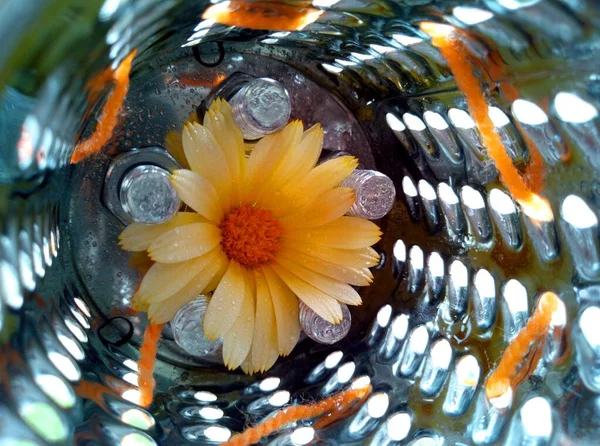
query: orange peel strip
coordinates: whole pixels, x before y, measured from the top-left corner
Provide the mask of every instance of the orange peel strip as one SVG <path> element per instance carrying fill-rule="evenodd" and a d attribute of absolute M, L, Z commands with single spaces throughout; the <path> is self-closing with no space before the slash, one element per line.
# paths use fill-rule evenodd
<path fill-rule="evenodd" d="M 477 126 L 488 154 L 495 164 L 500 174 L 500 178 L 516 201 L 518 201 L 525 213 L 539 220 L 548 221 L 553 220 L 553 213 L 547 201 L 542 197 L 533 192 L 515 167 L 502 142 L 488 113 L 488 106 L 478 79 L 473 72 L 472 66 L 465 56 L 470 51 L 454 34 L 454 29 L 448 26 L 424 21 L 421 25 L 421 29 L 431 37 L 432 44 L 439 49 L 441 53 L 446 60 L 458 87 L 465 95 L 469 111 Z M 532 169 L 536 178 L 540 178 L 539 166 L 542 158 L 534 157 Z"/>
<path fill-rule="evenodd" d="M 80 162 L 92 155 L 100 151 L 108 142 L 112 136 L 118 122 L 118 116 L 120 111 L 129 87 L 129 78 L 132 62 L 136 54 L 137 50 L 133 50 L 121 63 L 113 73 L 113 77 L 115 84 L 113 89 L 106 101 L 103 107 L 102 113 L 92 134 L 89 138 L 83 141 L 76 146 L 71 159 L 72 164 Z M 93 88 L 98 88 L 95 84 Z M 100 78 L 104 79 L 105 75 Z"/>
<path fill-rule="evenodd" d="M 257 443 L 263 438 L 291 423 L 304 419 L 309 419 L 321 416 L 326 414 L 330 416 L 325 424 L 314 424 L 318 428 L 336 421 L 341 417 L 349 415 L 352 409 L 357 407 L 371 393 L 372 387 L 369 385 L 356 389 L 351 389 L 340 392 L 319 402 L 312 404 L 300 405 L 288 407 L 279 411 L 274 415 L 256 426 L 247 429 L 243 432 L 235 435 L 228 441 L 221 444 L 221 446 L 245 446 Z"/>
<path fill-rule="evenodd" d="M 534 313 L 527 323 L 505 350 L 499 363 L 486 382 L 486 396 L 490 399 L 503 395 L 509 388 L 513 388 L 522 380 L 527 377 L 519 373 L 526 355 L 531 350 L 531 344 L 535 343 L 534 349 L 539 349 L 550 327 L 553 315 L 558 310 L 561 300 L 554 292 L 545 292 L 540 297 Z M 533 360 L 528 368 L 529 374 L 533 371 L 541 355 L 540 352 L 535 351 Z"/>
<path fill-rule="evenodd" d="M 158 347 L 158 342 L 160 338 L 162 330 L 164 324 L 151 324 L 147 326 L 144 336 L 143 344 L 140 349 L 140 354 L 138 362 L 139 377 L 138 379 L 140 395 L 140 406 L 147 407 L 152 403 L 154 390 L 156 384 L 153 376 Z"/>
<path fill-rule="evenodd" d="M 294 31 L 301 30 L 318 19 L 325 11 L 310 7 L 300 7 L 272 2 L 250 2 L 243 0 L 233 0 L 228 2 L 223 2 L 213 5 L 206 9 L 202 17 L 204 19 L 211 19 L 220 24 L 224 25 L 241 27 L 251 29 L 277 31 Z"/>

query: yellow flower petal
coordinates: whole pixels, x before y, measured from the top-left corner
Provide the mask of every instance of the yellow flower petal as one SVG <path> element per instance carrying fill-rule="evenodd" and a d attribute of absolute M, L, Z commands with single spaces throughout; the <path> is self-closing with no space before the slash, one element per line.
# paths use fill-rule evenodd
<path fill-rule="evenodd" d="M 309 204 L 300 209 L 296 212 L 279 220 L 285 228 L 305 228 L 319 226 L 329 223 L 343 216 L 352 206 L 355 200 L 355 192 L 350 188 L 337 187 L 326 192 Z"/>
<path fill-rule="evenodd" d="M 272 182 L 277 181 L 286 170 L 286 164 L 289 160 L 291 152 L 295 150 L 302 136 L 302 123 L 299 121 L 293 121 L 286 126 L 282 131 L 264 138 L 265 142 L 259 141 L 248 159 L 247 172 L 247 185 L 246 200 L 253 202 L 261 202 L 261 197 L 266 195 L 271 196 L 268 192 L 273 190 Z"/>
<path fill-rule="evenodd" d="M 191 168 L 209 181 L 215 188 L 220 198 L 223 206 L 223 210 L 226 211 L 230 208 L 232 176 L 225 155 L 212 134 L 202 125 L 195 123 L 185 123 L 182 138 L 185 153 Z"/>
<path fill-rule="evenodd" d="M 138 223 L 133 223 L 126 227 L 119 237 L 119 243 L 122 248 L 127 251 L 146 251 L 156 239 L 166 232 L 178 226 L 193 223 L 205 222 L 207 220 L 196 213 L 188 212 L 179 212 L 170 220 L 164 223 L 154 225 L 150 225 Z"/>
<path fill-rule="evenodd" d="M 253 279 L 253 275 L 245 273 L 244 276 L 245 288 L 239 314 L 233 326 L 223 337 L 223 356 L 224 364 L 231 370 L 240 366 L 249 354 L 251 348 L 255 324 L 255 293 Z"/>
<path fill-rule="evenodd" d="M 250 376 L 254 374 L 254 372 L 252 362 L 252 351 L 250 351 L 250 352 L 240 366 L 240 367 L 245 374 Z"/>
<path fill-rule="evenodd" d="M 215 260 L 209 264 L 186 285 L 167 299 L 161 302 L 156 302 L 149 305 L 148 313 L 150 320 L 154 323 L 165 323 L 171 321 L 182 306 L 198 297 L 206 286 L 213 278 L 223 263 L 227 263 L 228 259 L 225 255 L 221 254 L 216 256 Z"/>
<path fill-rule="evenodd" d="M 204 117 L 204 126 L 211 132 L 224 154 L 231 174 L 231 180 L 235 185 L 239 185 L 245 174 L 245 150 L 243 137 L 241 132 L 234 120 L 230 104 L 219 98 L 212 103 L 210 108 Z M 240 197 L 238 196 L 235 201 L 239 201 Z"/>
<path fill-rule="evenodd" d="M 247 161 L 245 178 L 246 188 L 246 194 L 244 198 L 246 202 L 254 202 L 255 187 L 260 181 L 265 170 L 270 168 L 275 161 L 273 157 L 269 155 L 275 151 L 279 151 L 284 148 L 274 143 L 278 140 L 278 133 L 267 135 L 259 140 L 254 147 Z"/>
<path fill-rule="evenodd" d="M 286 184 L 298 181 L 310 172 L 310 171 L 316 164 L 322 151 L 324 133 L 321 124 L 316 124 L 302 134 L 302 138 L 295 152 L 294 157 L 290 162 L 290 165 L 293 166 Z"/>
<path fill-rule="evenodd" d="M 379 263 L 379 256 L 375 250 L 370 247 L 358 249 L 341 249 L 318 245 L 297 240 L 286 240 L 281 242 L 281 252 L 286 252 L 289 250 L 302 253 L 308 257 L 339 265 L 354 268 L 367 268 L 375 266 Z"/>
<path fill-rule="evenodd" d="M 223 219 L 223 212 L 217 192 L 211 183 L 203 177 L 197 173 L 189 170 L 176 170 L 171 177 L 171 181 L 180 199 L 188 205 L 194 210 L 212 222 L 217 224 Z"/>
<path fill-rule="evenodd" d="M 291 183 L 282 190 L 279 197 L 273 194 L 265 198 L 263 206 L 272 210 L 275 217 L 283 217 L 310 203 L 322 194 L 339 185 L 358 165 L 358 160 L 351 156 L 344 156 L 329 160 L 324 163 L 317 166 L 301 179 L 295 183 Z"/>
<path fill-rule="evenodd" d="M 131 306 L 135 311 L 142 312 L 147 312 L 149 308 L 149 304 L 141 299 L 137 293 L 132 297 L 131 302 Z"/>
<path fill-rule="evenodd" d="M 204 321 L 204 331 L 207 338 L 212 340 L 223 337 L 233 326 L 241 310 L 244 299 L 246 283 L 245 277 L 246 273 L 237 261 L 230 261 L 227 269 L 221 281 L 214 292 L 207 309 Z"/>
<path fill-rule="evenodd" d="M 217 272 L 213 278 L 204 289 L 202 293 L 207 294 L 212 292 L 216 289 L 224 275 L 227 270 L 229 263 L 228 259 L 223 252 L 219 248 L 219 250 L 228 261 L 222 263 L 220 268 Z"/>
<path fill-rule="evenodd" d="M 272 269 L 267 266 L 263 266 L 262 271 L 267 282 L 272 301 L 277 327 L 278 351 L 280 355 L 287 356 L 297 344 L 301 330 L 298 317 L 299 315 L 299 305 L 298 300 L 292 291 Z"/>
<path fill-rule="evenodd" d="M 220 249 L 214 249 L 208 253 L 199 257 L 178 263 L 155 263 L 144 276 L 137 293 L 140 299 L 149 303 L 157 303 L 168 298 L 180 290 L 199 274 L 209 264 L 215 262 L 218 256 L 223 255 Z"/>
<path fill-rule="evenodd" d="M 270 266 L 275 272 L 297 296 L 301 300 L 320 316 L 324 319 L 332 323 L 340 323 L 343 317 L 340 305 L 337 300 L 325 294 L 286 269 L 277 264 L 274 264 Z"/>
<path fill-rule="evenodd" d="M 282 236 L 282 240 L 291 240 L 344 249 L 355 249 L 368 247 L 378 242 L 381 235 L 380 229 L 373 223 L 367 220 L 357 217 L 342 217 L 334 221 L 325 225 L 314 228 L 306 229 L 293 229 L 285 231 Z"/>
<path fill-rule="evenodd" d="M 303 126 L 301 121 L 293 121 L 281 132 L 281 144 L 285 145 L 287 149 L 276 166 L 273 170 L 268 181 L 268 188 L 275 191 L 280 190 L 283 186 L 287 184 L 298 167 L 296 159 L 298 157 L 298 153 L 303 134 Z"/>
<path fill-rule="evenodd" d="M 293 261 L 281 256 L 276 259 L 277 264 L 289 271 L 298 277 L 327 295 L 334 298 L 339 301 L 351 305 L 360 305 L 362 301 L 359 294 L 349 285 L 330 278 L 304 267 Z"/>
<path fill-rule="evenodd" d="M 266 281 L 260 269 L 256 269 L 254 274 L 256 285 L 256 316 L 251 354 L 252 360 L 252 369 L 256 372 L 263 372 L 272 367 L 278 357 L 278 349 L 277 326 L 270 292 Z"/>
<path fill-rule="evenodd" d="M 183 149 L 182 140 L 182 133 L 183 132 L 179 131 L 172 130 L 166 133 L 165 140 L 165 147 L 168 152 L 176 159 L 183 168 L 188 169 L 190 168 L 186 157 Z"/>
<path fill-rule="evenodd" d="M 322 274 L 326 276 L 342 282 L 357 286 L 369 286 L 372 282 L 373 276 L 368 268 L 355 268 L 328 262 L 322 260 L 311 256 L 299 251 L 288 249 L 279 251 L 278 257 L 283 257 L 302 265 L 311 270 Z"/>
<path fill-rule="evenodd" d="M 193 223 L 174 228 L 164 233 L 153 242 L 149 248 L 148 252 L 152 260 L 163 263 L 172 263 L 181 262 L 196 257 L 198 257 L 210 251 L 220 243 L 221 235 L 220 230 L 214 225 L 210 223 Z"/>

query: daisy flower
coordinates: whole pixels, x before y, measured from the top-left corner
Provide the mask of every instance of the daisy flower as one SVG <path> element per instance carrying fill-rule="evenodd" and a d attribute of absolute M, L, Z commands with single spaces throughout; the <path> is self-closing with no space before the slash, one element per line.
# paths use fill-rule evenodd
<path fill-rule="evenodd" d="M 261 138 L 247 158 L 242 134 L 234 121 L 230 105 L 225 100 L 216 100 L 205 115 L 203 124 L 188 122 L 183 129 L 182 144 L 190 169 L 173 171 L 171 181 L 180 198 L 193 212 L 180 212 L 168 222 L 156 225 L 130 224 L 119 237 L 122 248 L 129 251 L 147 251 L 154 264 L 145 275 L 133 299 L 135 308 L 147 312 L 151 323 L 160 324 L 170 321 L 181 307 L 201 294 L 212 295 L 204 318 L 204 335 L 210 339 L 223 338 L 223 363 L 232 370 L 240 366 L 246 373 L 261 372 L 270 368 L 279 356 L 288 355 L 297 343 L 301 329 L 298 318 L 300 300 L 326 320 L 335 324 L 343 320 L 340 302 L 349 305 L 361 305 L 361 298 L 353 286 L 368 286 L 373 278 L 369 268 L 377 264 L 380 256 L 370 247 L 380 239 L 381 232 L 373 222 L 357 217 L 345 216 L 355 200 L 353 189 L 338 186 L 357 167 L 357 160 L 350 156 L 339 157 L 317 165 L 323 142 L 323 128 L 318 124 L 305 131 L 300 121 L 290 122 L 281 132 Z"/>

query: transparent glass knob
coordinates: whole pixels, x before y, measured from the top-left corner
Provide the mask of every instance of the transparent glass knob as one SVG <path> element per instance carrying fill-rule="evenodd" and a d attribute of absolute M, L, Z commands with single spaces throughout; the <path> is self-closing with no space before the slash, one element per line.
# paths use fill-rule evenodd
<path fill-rule="evenodd" d="M 349 332 L 351 324 L 351 314 L 346 304 L 340 303 L 342 309 L 343 319 L 339 324 L 333 324 L 322 318 L 306 305 L 300 301 L 300 309 L 299 318 L 300 324 L 306 335 L 318 343 L 327 344 L 332 344 L 337 342 L 344 338 Z"/>
<path fill-rule="evenodd" d="M 177 313 L 171 323 L 171 327 L 176 344 L 192 356 L 203 357 L 215 352 L 222 344 L 222 340 L 210 341 L 204 336 L 203 327 L 204 316 L 208 305 L 208 300 L 202 295 L 183 306 Z"/>
<path fill-rule="evenodd" d="M 342 186 L 354 189 L 356 196 L 355 202 L 351 208 L 349 214 L 372 220 L 378 219 L 383 217 L 392 209 L 396 194 L 394 183 L 390 178 L 379 172 L 371 170 L 363 170 L 357 169 L 343 181 Z"/>
<path fill-rule="evenodd" d="M 119 197 L 123 210 L 133 221 L 146 224 L 158 224 L 166 221 L 175 215 L 179 208 L 180 202 L 177 194 L 170 181 L 170 175 L 167 170 L 153 165 L 140 165 L 127 172 L 123 177 L 119 191 Z"/>
<path fill-rule="evenodd" d="M 234 95 L 231 101 L 234 120 L 241 130 L 245 139 L 252 140 L 260 138 L 268 134 L 276 132 L 287 124 L 291 113 L 291 102 L 287 91 L 282 84 L 275 80 L 267 78 L 259 78 L 250 82 Z"/>

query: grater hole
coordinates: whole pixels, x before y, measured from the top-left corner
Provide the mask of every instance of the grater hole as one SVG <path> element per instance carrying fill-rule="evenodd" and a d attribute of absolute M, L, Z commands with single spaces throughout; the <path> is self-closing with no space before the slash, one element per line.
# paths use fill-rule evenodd
<path fill-rule="evenodd" d="M 385 434 L 383 435 L 385 439 L 398 442 L 403 440 L 407 438 L 411 429 L 412 423 L 411 417 L 408 413 L 404 412 L 400 412 L 389 416 L 385 424 Z"/>
<path fill-rule="evenodd" d="M 423 269 L 424 265 L 424 254 L 422 249 L 418 245 L 414 245 L 409 249 L 408 274 L 407 286 L 410 293 L 415 293 L 422 287 L 424 273 Z"/>
<path fill-rule="evenodd" d="M 421 132 L 427 129 L 424 123 L 420 118 L 415 115 L 411 113 L 404 113 L 403 118 L 404 123 L 407 128 L 412 132 Z"/>
<path fill-rule="evenodd" d="M 22 229 L 19 233 L 18 238 L 19 253 L 18 253 L 20 277 L 21 284 L 26 290 L 30 292 L 34 290 L 36 286 L 36 282 L 32 254 L 31 256 L 32 251 L 31 240 L 30 236 L 26 229 Z M 22 222 L 19 226 L 23 226 Z"/>
<path fill-rule="evenodd" d="M 396 361 L 393 366 L 393 371 L 396 376 L 408 378 L 413 376 L 417 372 L 429 345 L 430 335 L 425 325 L 419 325 L 411 331 Z"/>
<path fill-rule="evenodd" d="M 63 409 L 69 409 L 73 407 L 76 401 L 76 398 L 71 386 L 59 377 L 52 374 L 47 373 L 45 374 L 37 374 L 34 378 L 35 382 L 46 395 L 51 398 L 53 402 Z"/>
<path fill-rule="evenodd" d="M 510 342 L 526 324 L 529 316 L 529 306 L 527 289 L 517 279 L 511 279 L 503 285 L 501 292 L 502 296 L 501 305 L 501 312 L 504 331 L 503 330 L 504 339 L 506 343 Z"/>
<path fill-rule="evenodd" d="M 311 427 L 300 427 L 295 429 L 290 436 L 290 440 L 294 446 L 301 446 L 309 444 L 312 442 L 315 436 L 315 430 Z"/>
<path fill-rule="evenodd" d="M 516 207 L 510 195 L 494 187 L 488 195 L 489 208 L 491 209 L 491 215 L 496 227 L 496 231 L 498 235 L 503 241 L 506 246 L 513 250 L 517 250 L 522 246 L 523 238 L 520 220 L 517 211 Z"/>
<path fill-rule="evenodd" d="M 450 378 L 445 399 L 443 405 L 443 412 L 448 416 L 453 417 L 457 417 L 466 413 L 472 403 L 479 380 L 480 376 L 480 368 L 479 363 L 474 356 L 468 354 L 461 357 L 457 360 L 453 371 Z"/>
<path fill-rule="evenodd" d="M 155 446 L 156 442 L 152 438 L 147 435 L 145 435 L 136 432 L 132 432 L 125 435 L 120 439 L 119 446 Z"/>
<path fill-rule="evenodd" d="M 86 333 L 80 325 L 73 319 L 68 316 L 64 316 L 64 322 L 68 330 L 76 337 L 79 342 L 84 343 L 88 343 L 88 337 Z"/>
<path fill-rule="evenodd" d="M 21 286 L 17 260 L 16 241 L 9 235 L 0 235 L 0 295 L 7 306 L 14 310 L 18 310 L 22 307 L 24 300 L 23 290 Z"/>
<path fill-rule="evenodd" d="M 539 396 L 527 400 L 515 414 L 513 417 L 513 421 L 507 437 L 507 441 L 516 442 L 525 440 L 541 442 L 546 442 L 551 440 L 553 430 L 552 409 L 547 399 Z"/>
<path fill-rule="evenodd" d="M 432 233 L 436 232 L 439 227 L 440 222 L 439 219 L 439 213 L 437 197 L 435 190 L 430 183 L 422 179 L 418 183 L 418 191 L 421 198 L 421 202 L 425 217 L 425 220 L 428 230 Z"/>
<path fill-rule="evenodd" d="M 566 123 L 575 124 L 584 124 L 598 117 L 598 111 L 591 103 L 583 99 L 577 94 L 569 92 L 559 92 L 554 99 L 554 109 L 560 120 Z"/>
<path fill-rule="evenodd" d="M 446 381 L 453 356 L 453 351 L 449 342 L 444 338 L 440 338 L 433 342 L 426 359 L 419 385 L 419 389 L 424 397 L 435 397 L 442 389 Z"/>
<path fill-rule="evenodd" d="M 35 402 L 29 401 L 19 405 L 19 414 L 24 421 L 42 438 L 49 443 L 58 443 L 66 441 L 68 437 L 68 432 L 67 427 L 55 409 L 50 405 L 44 402 Z"/>
<path fill-rule="evenodd" d="M 405 314 L 400 314 L 394 318 L 391 325 L 388 329 L 385 338 L 381 343 L 378 355 L 379 361 L 383 363 L 389 362 L 402 346 L 408 333 L 409 325 L 409 317 Z"/>
<path fill-rule="evenodd" d="M 466 6 L 457 6 L 452 9 L 452 15 L 461 22 L 466 25 L 471 26 L 477 25 L 487 21 L 494 17 L 494 14 L 490 11 L 474 7 Z"/>
<path fill-rule="evenodd" d="M 184 439 L 201 444 L 216 444 L 228 441 L 232 434 L 231 430 L 225 427 L 216 425 L 199 425 L 197 426 L 186 427 L 181 430 Z"/>
<path fill-rule="evenodd" d="M 189 406 L 191 407 L 186 407 L 181 410 L 180 413 L 183 417 L 192 420 L 198 420 L 215 421 L 223 418 L 224 414 L 223 410 L 219 408 L 212 406 Z"/>
<path fill-rule="evenodd" d="M 474 274 L 473 309 L 475 323 L 479 330 L 485 331 L 492 327 L 496 318 L 496 285 L 494 277 L 485 269 L 480 269 Z"/>
<path fill-rule="evenodd" d="M 464 263 L 456 259 L 449 265 L 448 276 L 448 281 L 445 299 L 440 309 L 442 317 L 448 322 L 456 321 L 464 315 L 467 307 L 468 297 L 469 272 Z"/>
<path fill-rule="evenodd" d="M 86 330 L 90 329 L 90 325 L 88 321 L 84 315 L 78 310 L 73 307 L 70 306 L 69 308 L 72 314 L 80 325 Z"/>
<path fill-rule="evenodd" d="M 440 299 L 443 292 L 445 279 L 445 266 L 444 261 L 440 254 L 434 251 L 428 255 L 427 263 L 426 278 L 430 295 L 433 302 L 436 302 Z"/>
<path fill-rule="evenodd" d="M 348 361 L 339 366 L 335 373 L 330 377 L 320 390 L 320 394 L 322 397 L 326 397 L 336 392 L 341 390 L 352 378 L 356 370 L 356 365 L 354 361 Z"/>
<path fill-rule="evenodd" d="M 417 189 L 414 183 L 410 177 L 405 176 L 402 181 L 402 187 L 404 194 L 410 217 L 415 221 L 420 220 L 421 216 L 421 206 L 418 198 L 418 194 Z"/>
<path fill-rule="evenodd" d="M 148 430 L 155 426 L 155 421 L 151 414 L 145 410 L 137 407 L 132 407 L 131 404 L 111 398 L 109 398 L 107 404 L 112 413 L 125 424 L 141 430 Z"/>
<path fill-rule="evenodd" d="M 57 336 L 58 340 L 74 359 L 78 361 L 84 360 L 86 355 L 83 349 L 79 343 L 74 339 L 65 333 L 58 330 Z"/>
<path fill-rule="evenodd" d="M 463 213 L 460 205 L 460 201 L 454 189 L 444 182 L 440 182 L 438 185 L 437 190 L 439 202 L 448 236 L 452 239 L 461 240 L 465 234 L 466 229 L 466 225 Z"/>
<path fill-rule="evenodd" d="M 562 202 L 560 211 L 562 227 L 569 249 L 574 266 L 580 277 L 586 281 L 592 281 L 600 278 L 600 242 L 598 234 L 598 216 L 583 199 L 575 195 L 569 195 Z"/>
<path fill-rule="evenodd" d="M 73 360 L 72 360 L 67 356 L 61 353 L 54 351 L 48 352 L 48 357 L 54 365 L 68 380 L 73 382 L 78 381 L 81 377 L 81 373 L 78 367 Z"/>

